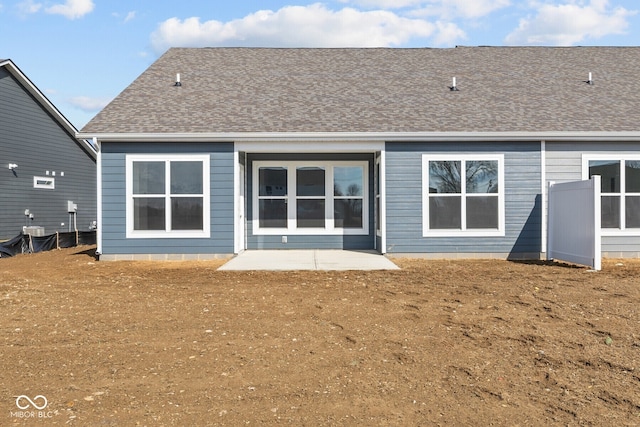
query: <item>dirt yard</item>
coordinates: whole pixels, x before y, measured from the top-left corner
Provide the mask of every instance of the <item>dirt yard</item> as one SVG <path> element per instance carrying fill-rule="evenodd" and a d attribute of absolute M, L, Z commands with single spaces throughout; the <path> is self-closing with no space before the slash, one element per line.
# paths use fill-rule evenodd
<path fill-rule="evenodd" d="M 403 270 L 380 272 L 216 272 L 221 262 L 96 262 L 91 246 L 0 259 L 0 425 L 154 426 L 257 425 L 462 426 L 534 426 L 547 425 L 640 426 L 640 261 L 606 261 L 602 272 L 562 265 L 492 261 L 447 261 L 395 260 Z"/>

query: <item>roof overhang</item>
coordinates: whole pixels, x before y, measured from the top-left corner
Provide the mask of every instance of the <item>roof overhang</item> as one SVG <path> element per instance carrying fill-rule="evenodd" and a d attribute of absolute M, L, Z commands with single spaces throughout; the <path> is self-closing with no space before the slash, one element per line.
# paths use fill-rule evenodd
<path fill-rule="evenodd" d="M 283 143 L 287 142 L 304 143 L 327 143 L 331 142 L 342 143 L 427 142 L 552 142 L 640 142 L 640 131 L 628 132 L 583 132 L 562 131 L 558 132 L 312 132 L 308 133 L 296 132 L 200 133 L 102 133 L 80 132 L 76 133 L 77 139 L 92 139 L 99 144 L 103 142 L 224 142 L 249 143 Z"/>
<path fill-rule="evenodd" d="M 11 60 L 7 59 L 8 60 L 0 60 L 0 67 L 6 68 L 12 76 L 18 80 L 22 85 L 39 103 L 64 129 L 67 133 L 73 137 L 79 132 L 77 130 L 66 118 L 31 81 Z M 90 156 L 95 160 L 97 156 L 95 148 L 85 139 L 78 139 L 80 143 Z"/>

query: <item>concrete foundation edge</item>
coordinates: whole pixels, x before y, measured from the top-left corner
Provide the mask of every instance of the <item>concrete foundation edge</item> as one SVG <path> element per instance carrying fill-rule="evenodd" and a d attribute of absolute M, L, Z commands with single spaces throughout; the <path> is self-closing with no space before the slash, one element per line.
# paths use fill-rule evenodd
<path fill-rule="evenodd" d="M 222 260 L 226 260 L 232 258 L 235 254 L 102 254 L 98 257 L 100 261 L 199 261 Z"/>

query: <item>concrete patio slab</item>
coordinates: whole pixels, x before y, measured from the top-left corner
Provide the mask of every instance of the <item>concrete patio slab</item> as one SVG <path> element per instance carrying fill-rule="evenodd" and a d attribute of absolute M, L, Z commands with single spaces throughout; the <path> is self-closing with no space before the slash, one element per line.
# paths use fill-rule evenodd
<path fill-rule="evenodd" d="M 221 266 L 218 270 L 269 270 L 276 271 L 299 270 L 394 270 L 400 268 L 391 261 L 377 252 L 369 251 L 327 250 L 249 250 L 240 254 Z"/>

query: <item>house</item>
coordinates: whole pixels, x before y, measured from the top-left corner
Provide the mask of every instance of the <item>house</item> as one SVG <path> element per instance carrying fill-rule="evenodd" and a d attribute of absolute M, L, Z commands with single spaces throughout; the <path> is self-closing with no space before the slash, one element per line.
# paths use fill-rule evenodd
<path fill-rule="evenodd" d="M 0 206 L 0 241 L 9 239 L 20 234 L 24 227 L 33 227 L 28 230 L 35 234 L 51 234 L 59 231 L 88 230 L 91 223 L 96 221 L 96 152 L 87 141 L 75 139 L 77 130 L 11 60 L 0 60 L 0 192 L 2 199 Z"/>
<path fill-rule="evenodd" d="M 637 71 L 640 64 L 640 47 L 458 47 L 450 49 L 366 49 L 174 48 L 167 51 L 77 134 L 80 139 L 91 138 L 98 147 L 98 249 L 102 259 L 176 259 L 227 256 L 246 250 L 302 248 L 373 250 L 392 256 L 538 258 L 546 252 L 546 198 L 548 181 L 564 182 L 602 174 L 603 256 L 638 256 L 640 252 L 640 118 Z"/>

